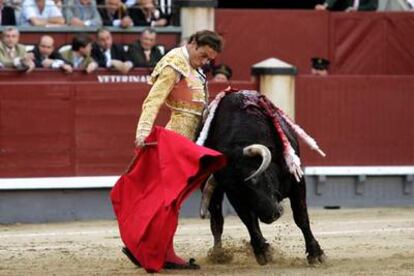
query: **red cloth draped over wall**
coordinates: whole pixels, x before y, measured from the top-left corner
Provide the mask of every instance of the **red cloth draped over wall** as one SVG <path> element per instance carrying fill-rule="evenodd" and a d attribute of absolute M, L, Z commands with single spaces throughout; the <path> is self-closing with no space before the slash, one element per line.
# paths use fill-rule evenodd
<path fill-rule="evenodd" d="M 330 23 L 332 27 L 330 37 L 331 60 L 333 61 L 333 73 L 346 74 L 414 74 L 414 17 L 412 13 L 397 13 L 334 13 L 330 15 L 331 19 Z"/>
<path fill-rule="evenodd" d="M 250 68 L 254 64 L 270 57 L 276 57 L 297 67 L 300 73 L 310 73 L 310 59 L 316 56 L 328 58 L 331 62 L 331 73 L 338 74 L 414 74 L 414 15 L 409 12 L 363 12 L 351 13 L 312 11 L 256 10 L 220 10 L 216 10 L 216 30 L 225 37 L 225 49 L 220 56 L 220 61 L 229 64 L 234 70 L 234 79 L 250 79 Z"/>

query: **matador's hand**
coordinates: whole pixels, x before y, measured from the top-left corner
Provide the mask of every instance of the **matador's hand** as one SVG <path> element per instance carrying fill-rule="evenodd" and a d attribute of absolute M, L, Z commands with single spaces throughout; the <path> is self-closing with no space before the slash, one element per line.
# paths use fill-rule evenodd
<path fill-rule="evenodd" d="M 135 142 L 135 146 L 141 148 L 145 146 L 145 138 L 147 137 L 143 136 L 137 136 Z"/>

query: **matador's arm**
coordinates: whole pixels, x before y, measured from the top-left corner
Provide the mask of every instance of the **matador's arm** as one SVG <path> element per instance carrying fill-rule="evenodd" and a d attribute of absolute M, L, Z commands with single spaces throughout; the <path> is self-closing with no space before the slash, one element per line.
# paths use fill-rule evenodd
<path fill-rule="evenodd" d="M 155 120 L 158 114 L 160 108 L 165 101 L 169 94 L 173 88 L 180 74 L 170 66 L 165 66 L 157 77 L 148 95 L 143 104 L 142 108 L 142 112 L 139 119 L 136 132 L 136 143 L 138 146 L 142 146 L 145 139 L 150 133 L 152 129 Z"/>

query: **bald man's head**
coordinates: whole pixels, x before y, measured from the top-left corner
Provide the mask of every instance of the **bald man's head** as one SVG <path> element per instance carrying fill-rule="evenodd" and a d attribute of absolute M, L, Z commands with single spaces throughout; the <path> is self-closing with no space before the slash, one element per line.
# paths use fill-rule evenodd
<path fill-rule="evenodd" d="M 48 57 L 51 55 L 54 50 L 54 40 L 51 36 L 45 35 L 41 37 L 39 44 L 39 49 L 41 56 Z"/>

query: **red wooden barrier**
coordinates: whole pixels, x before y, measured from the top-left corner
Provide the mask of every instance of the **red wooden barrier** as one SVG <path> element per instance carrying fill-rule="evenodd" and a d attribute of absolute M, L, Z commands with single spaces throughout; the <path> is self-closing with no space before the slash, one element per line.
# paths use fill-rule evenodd
<path fill-rule="evenodd" d="M 412 105 L 414 101 L 414 76 L 340 76 L 318 77 L 310 76 L 298 76 L 296 83 L 296 120 L 301 125 L 316 139 L 327 154 L 327 158 L 324 159 L 302 147 L 306 165 L 410 165 L 414 164 L 414 117 L 412 111 Z"/>
<path fill-rule="evenodd" d="M 127 76 L 114 75 L 105 70 L 99 70 L 96 74 L 86 75 L 80 71 L 68 76 L 60 72 L 44 70 L 35 71 L 27 75 L 11 71 L 0 71 L 0 177 L 16 177 L 94 175 L 114 175 L 122 172 L 132 157 L 136 126 L 142 103 L 151 87 L 141 81 L 147 76 L 148 70 L 136 69 Z M 232 85 L 241 88 L 257 90 L 256 83 L 235 81 Z M 209 87 L 212 96 L 226 88 L 228 84 L 212 83 Z M 156 124 L 165 125 L 169 115 L 165 107 L 160 114 Z M 106 82 L 99 82 L 105 76 Z"/>
<path fill-rule="evenodd" d="M 0 148 L 0 177 L 99 175 L 111 175 L 121 173 L 133 154 L 133 143 L 136 125 L 141 105 L 149 90 L 149 86 L 141 81 L 148 74 L 148 70 L 136 70 L 127 76 L 114 75 L 102 69 L 95 74 L 89 75 L 77 72 L 72 75 L 66 75 L 60 72 L 39 70 L 27 75 L 10 71 L 0 71 Z M 411 108 L 414 98 L 414 76 L 339 76 L 317 77 L 309 75 L 299 75 L 296 82 L 296 119 L 311 135 L 315 137 L 328 156 L 324 159 L 302 147 L 305 165 L 414 165 L 414 119 Z M 257 83 L 235 81 L 232 86 L 243 89 L 257 89 Z M 226 84 L 212 83 L 208 86 L 212 96 L 226 88 Z M 164 108 L 159 117 L 157 123 L 162 125 L 166 123 L 169 114 Z M 98 82 L 106 75 L 106 82 Z"/>

